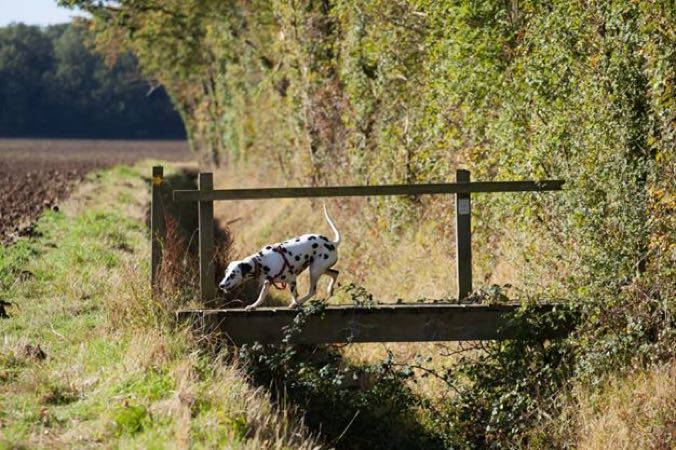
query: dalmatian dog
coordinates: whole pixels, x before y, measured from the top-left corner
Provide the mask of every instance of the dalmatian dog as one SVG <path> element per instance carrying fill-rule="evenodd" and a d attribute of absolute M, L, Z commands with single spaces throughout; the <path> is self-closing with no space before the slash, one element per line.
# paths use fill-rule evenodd
<path fill-rule="evenodd" d="M 326 275 L 331 278 L 327 293 L 331 298 L 339 272 L 331 268 L 338 260 L 337 248 L 341 241 L 340 235 L 324 204 L 324 215 L 335 236 L 333 242 L 323 235 L 315 234 L 307 234 L 290 239 L 283 242 L 267 245 L 258 252 L 243 259 L 231 262 L 226 269 L 223 280 L 219 284 L 219 288 L 226 293 L 249 279 L 257 279 L 262 286 L 259 296 L 254 303 L 246 307 L 247 310 L 253 310 L 262 304 L 271 286 L 282 290 L 288 285 L 292 300 L 289 308 L 297 308 L 315 295 L 318 281 L 321 275 Z M 300 273 L 309 268 L 310 284 L 309 292 L 303 298 L 298 298 L 296 278 Z"/>

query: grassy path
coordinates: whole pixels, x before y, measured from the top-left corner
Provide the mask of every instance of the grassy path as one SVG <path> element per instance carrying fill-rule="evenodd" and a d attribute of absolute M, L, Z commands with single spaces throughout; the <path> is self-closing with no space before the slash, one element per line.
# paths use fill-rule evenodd
<path fill-rule="evenodd" d="M 141 175 L 148 172 L 149 164 L 131 168 L 123 166 L 91 175 L 59 212 L 47 211 L 36 225 L 40 235 L 0 249 L 0 298 L 13 303 L 8 309 L 9 319 L 0 319 L 0 448 L 73 447 L 153 448 L 221 447 L 232 448 L 311 448 L 318 445 L 283 412 L 275 411 L 266 395 L 248 386 L 237 369 L 197 350 L 183 331 L 172 329 L 169 311 L 150 300 L 147 231 L 144 221 L 150 190 Z"/>

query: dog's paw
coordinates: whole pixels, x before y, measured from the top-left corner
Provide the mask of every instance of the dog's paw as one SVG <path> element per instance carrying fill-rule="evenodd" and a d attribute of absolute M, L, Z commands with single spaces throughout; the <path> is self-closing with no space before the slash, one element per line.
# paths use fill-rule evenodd
<path fill-rule="evenodd" d="M 247 311 L 252 311 L 256 309 L 256 306 L 252 305 L 249 305 L 244 308 L 246 312 Z"/>

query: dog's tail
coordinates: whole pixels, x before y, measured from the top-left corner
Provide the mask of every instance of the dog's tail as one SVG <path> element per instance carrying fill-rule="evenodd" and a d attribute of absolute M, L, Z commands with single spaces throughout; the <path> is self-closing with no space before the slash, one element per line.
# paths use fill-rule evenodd
<path fill-rule="evenodd" d="M 339 245 L 341 241 L 341 237 L 339 232 L 335 224 L 329 215 L 328 210 L 327 212 L 326 204 L 324 204 L 324 214 L 327 221 L 329 225 L 332 229 L 335 235 L 333 244 L 337 246 Z"/>

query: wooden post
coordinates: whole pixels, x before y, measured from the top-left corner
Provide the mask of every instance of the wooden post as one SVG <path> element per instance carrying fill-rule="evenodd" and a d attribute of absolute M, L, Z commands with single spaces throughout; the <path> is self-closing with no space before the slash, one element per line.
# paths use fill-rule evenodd
<path fill-rule="evenodd" d="M 471 241 L 471 193 L 457 193 L 456 198 L 456 255 L 457 269 L 458 299 L 464 299 L 472 293 L 472 264 Z M 456 172 L 456 183 L 470 182 L 470 172 L 459 168 Z"/>
<path fill-rule="evenodd" d="M 199 233 L 199 253 L 200 275 L 200 283 L 201 299 L 203 303 L 210 304 L 216 296 L 214 266 L 213 262 L 214 240 L 214 228 L 213 201 L 201 201 L 198 203 Z M 200 173 L 199 180 L 199 191 L 213 191 L 213 178 L 212 173 Z"/>
<path fill-rule="evenodd" d="M 154 296 L 158 287 L 158 282 L 157 278 L 162 256 L 162 247 L 165 237 L 165 226 L 161 194 L 161 187 L 163 180 L 163 166 L 154 166 L 152 169 L 152 184 L 151 207 L 151 288 Z"/>

